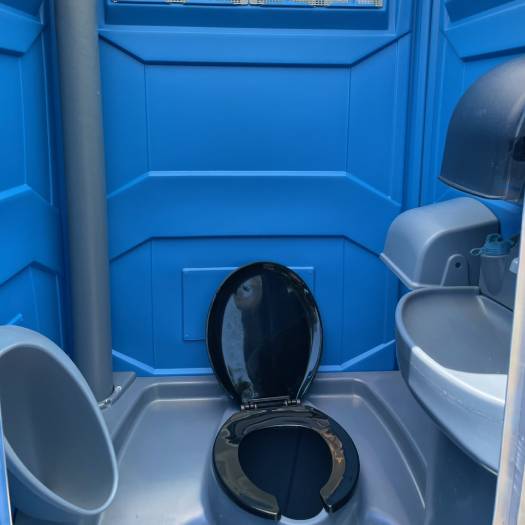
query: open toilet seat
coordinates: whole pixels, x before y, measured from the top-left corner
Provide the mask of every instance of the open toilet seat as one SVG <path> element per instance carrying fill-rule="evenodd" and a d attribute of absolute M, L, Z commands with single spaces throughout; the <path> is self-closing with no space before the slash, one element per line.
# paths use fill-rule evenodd
<path fill-rule="evenodd" d="M 357 451 L 351 438 L 337 422 L 322 412 L 311 406 L 284 407 L 238 412 L 228 419 L 221 428 L 216 438 L 213 451 L 214 468 L 218 478 L 226 491 L 239 505 L 249 511 L 274 520 L 280 519 L 281 513 L 276 496 L 258 488 L 244 473 L 239 460 L 239 448 L 243 439 L 252 432 L 268 428 L 285 427 L 289 426 L 306 428 L 317 432 L 323 439 L 331 454 L 332 465 L 330 477 L 320 491 L 320 495 L 324 508 L 329 512 L 335 512 L 349 500 L 355 487 L 359 473 L 359 461 Z"/>
<path fill-rule="evenodd" d="M 254 514 L 276 520 L 280 519 L 281 511 L 277 497 L 257 486 L 243 470 L 239 453 L 241 445 L 250 434 L 267 429 L 304 429 L 312 431 L 322 438 L 330 456 L 331 467 L 328 479 L 321 488 L 319 494 L 322 505 L 327 512 L 334 512 L 341 508 L 351 497 L 359 476 L 359 460 L 356 448 L 350 436 L 336 421 L 314 407 L 301 404 L 301 398 L 310 386 L 319 365 L 322 348 L 322 328 L 320 314 L 312 294 L 301 278 L 288 268 L 275 263 L 254 263 L 234 271 L 220 287 L 211 305 L 207 327 L 207 346 L 214 372 L 227 391 L 240 404 L 240 410 L 227 420 L 220 428 L 213 447 L 213 466 L 218 480 L 229 497 L 242 508 Z"/>

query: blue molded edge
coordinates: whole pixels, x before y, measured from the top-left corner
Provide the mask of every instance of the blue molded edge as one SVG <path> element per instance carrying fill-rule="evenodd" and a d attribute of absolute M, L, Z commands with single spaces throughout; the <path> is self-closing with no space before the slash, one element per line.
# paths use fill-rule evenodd
<path fill-rule="evenodd" d="M 62 117 L 60 99 L 60 82 L 59 78 L 58 51 L 56 35 L 56 21 L 53 13 L 54 5 L 52 1 L 48 1 L 43 4 L 43 13 L 47 23 L 43 33 L 44 61 L 44 69 L 46 73 L 46 86 L 48 105 L 48 118 L 49 148 L 54 177 L 54 181 L 57 191 L 57 200 L 56 204 L 60 215 L 60 223 L 61 249 L 60 254 L 62 266 L 62 274 L 60 304 L 61 310 L 60 314 L 61 320 L 63 344 L 62 349 L 72 358 L 73 347 L 72 312 L 69 306 L 73 300 L 71 299 L 69 248 L 67 216 L 67 198 L 66 194 L 63 155 Z"/>
<path fill-rule="evenodd" d="M 14 9 L 21 11 L 37 18 L 39 18 L 39 11 L 44 0 L 2 0 L 2 4 L 6 6 L 12 7 Z"/>
<path fill-rule="evenodd" d="M 0 244 L 4 250 L 0 267 L 0 284 L 4 283 L 18 272 L 30 265 L 36 263 L 58 275 L 62 274 L 60 250 L 61 246 L 61 241 L 59 233 L 59 223 L 60 219 L 59 210 L 51 205 L 28 185 L 24 184 L 0 193 L 0 212 L 2 217 L 9 217 L 9 220 L 0 221 Z M 27 216 L 31 217 L 31 227 L 28 229 Z"/>
<path fill-rule="evenodd" d="M 391 340 L 375 347 L 347 361 L 340 365 L 322 365 L 319 369 L 320 372 L 335 372 L 366 371 L 393 370 L 397 369 L 397 362 L 395 354 L 395 340 Z"/>
<path fill-rule="evenodd" d="M 146 30 L 111 28 L 104 27 L 99 30 L 99 36 L 105 42 L 142 63 L 149 64 L 260 64 L 340 66 L 349 66 L 361 61 L 381 49 L 406 36 L 410 31 L 405 28 L 389 32 L 359 31 L 359 40 L 354 39 L 357 32 L 348 32 L 329 30 L 319 30 L 306 32 L 275 30 L 268 32 L 253 29 L 249 32 L 231 28 L 194 28 L 188 29 L 176 28 L 172 31 L 160 30 L 156 28 Z"/>
<path fill-rule="evenodd" d="M 391 340 L 386 343 L 381 344 L 349 360 L 341 365 L 324 365 L 319 368 L 320 373 L 327 372 L 366 371 L 389 370 L 397 369 L 397 361 L 395 355 L 395 340 Z M 113 350 L 113 371 L 130 371 L 134 372 L 139 376 L 153 376 L 157 377 L 170 376 L 195 375 L 206 375 L 213 374 L 212 367 L 194 368 L 185 368 L 157 369 L 117 351 Z"/>
<path fill-rule="evenodd" d="M 11 524 L 11 513 L 9 495 L 7 478 L 7 474 L 4 450 L 2 422 L 0 413 L 0 524 L 5 525 Z"/>
<path fill-rule="evenodd" d="M 430 57 L 432 17 L 432 0 L 420 0 L 415 7 L 413 35 L 415 35 L 415 41 L 412 46 L 410 61 L 410 73 L 411 81 L 409 95 L 410 104 L 408 108 L 407 131 L 407 141 L 405 165 L 406 174 L 404 183 L 403 210 L 420 206 L 420 199 L 424 158 L 423 157 L 427 111 L 428 82 L 429 82 L 428 68 Z"/>
<path fill-rule="evenodd" d="M 484 57 L 508 55 L 524 49 L 523 34 L 522 28 L 525 22 L 525 5 L 521 2 L 510 2 L 492 10 L 489 17 L 485 11 L 481 16 L 469 18 L 458 23 L 451 24 L 444 29 L 446 37 L 460 59 L 465 60 L 477 59 Z M 489 39 L 483 35 L 490 35 Z"/>
<path fill-rule="evenodd" d="M 509 3 L 514 0 L 477 0 L 474 2 L 466 2 L 463 0 L 445 0 L 445 5 L 451 21 L 456 21 L 482 13 L 487 10 L 497 8 L 504 4 Z"/>
<path fill-rule="evenodd" d="M 0 4 L 0 49 L 7 52 L 22 55 L 28 51 L 34 41 L 41 32 L 43 26 L 41 22 L 33 17 L 6 5 Z"/>
<path fill-rule="evenodd" d="M 192 226 L 191 236 L 228 236 L 293 235 L 304 236 L 327 235 L 340 235 L 376 254 L 381 252 L 388 227 L 400 211 L 400 204 L 347 172 L 335 171 L 296 172 L 262 171 L 253 172 L 215 171 L 153 171 L 132 181 L 124 187 L 113 193 L 108 200 L 108 218 L 110 259 L 114 260 L 125 252 L 154 237 L 188 237 L 183 208 L 174 208 L 168 195 L 177 194 L 181 200 L 199 194 L 200 185 L 206 184 L 212 198 L 201 204 L 207 208 L 208 214 Z M 272 224 L 266 223 L 261 231 L 260 217 L 268 215 L 269 209 L 264 200 L 272 196 L 273 192 L 284 194 L 293 190 L 300 182 L 303 189 L 303 207 L 310 207 L 311 215 L 307 222 L 301 217 L 286 214 L 282 209 L 273 213 Z M 238 213 L 232 203 L 241 192 L 248 194 L 258 194 L 259 199 L 250 204 L 250 215 L 244 214 L 242 223 L 238 221 Z M 376 222 L 348 223 L 348 207 L 365 216 L 370 210 L 374 210 Z M 157 203 L 146 222 L 142 215 L 133 212 L 146 200 Z M 332 202 L 319 200 L 319 196 L 333 192 Z M 225 180 L 236 183 L 236 194 L 231 192 Z M 269 176 L 274 180 L 271 187 L 264 183 Z M 221 221 L 215 221 L 213 217 L 222 217 Z"/>
<path fill-rule="evenodd" d="M 199 368 L 190 368 L 156 369 L 142 362 L 128 356 L 117 351 L 113 350 L 113 371 L 133 371 L 139 376 L 155 376 L 159 377 L 166 376 L 197 375 L 206 375 L 213 374 L 211 367 Z"/>
<path fill-rule="evenodd" d="M 23 317 L 22 313 L 17 313 L 14 317 L 9 320 L 6 324 L 10 325 L 14 325 L 21 326 L 24 318 Z"/>

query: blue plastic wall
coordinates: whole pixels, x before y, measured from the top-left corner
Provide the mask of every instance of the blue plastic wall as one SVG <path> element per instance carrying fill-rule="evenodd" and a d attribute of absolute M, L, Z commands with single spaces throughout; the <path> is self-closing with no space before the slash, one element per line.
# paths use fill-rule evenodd
<path fill-rule="evenodd" d="M 0 324 L 20 324 L 42 332 L 60 345 L 64 342 L 61 311 L 62 245 L 60 214 L 57 206 L 58 195 L 52 151 L 52 101 L 49 93 L 50 69 L 47 62 L 48 32 L 46 21 L 39 14 L 40 0 L 10 1 L 0 2 L 0 244 L 1 248 L 0 267 Z"/>
<path fill-rule="evenodd" d="M 231 269 L 257 259 L 273 259 L 296 268 L 313 288 L 321 308 L 326 335 L 323 370 L 388 369 L 394 367 L 393 314 L 398 295 L 397 283 L 377 259 L 389 224 L 402 209 L 454 196 L 437 182 L 446 128 L 455 103 L 472 82 L 491 67 L 524 51 L 524 1 L 470 0 L 389 0 L 379 9 L 180 5 L 151 0 L 99 0 L 101 60 L 105 125 L 115 367 L 150 374 L 208 372 L 209 364 L 204 342 L 205 318 L 214 290 Z M 36 328 L 64 346 L 67 326 L 63 294 L 63 245 L 59 209 L 56 98 L 45 9 L 40 19 L 40 0 L 4 0 L 0 5 L 0 215 L 0 244 L 3 249 L 0 265 L 0 321 Z M 521 209 L 494 204 L 507 232 L 515 231 Z"/>
<path fill-rule="evenodd" d="M 0 2 L 0 314 L 0 324 L 18 324 L 40 331 L 63 346 L 62 297 L 62 241 L 60 215 L 57 205 L 59 200 L 53 151 L 53 101 L 49 91 L 51 69 L 48 62 L 49 32 L 45 12 L 40 16 L 39 11 L 41 0 L 5 0 Z M 2 525 L 10 523 L 9 508 L 7 500 L 3 444 L 0 439 L 0 521 Z"/>
<path fill-rule="evenodd" d="M 275 260 L 296 268 L 312 286 L 321 310 L 326 336 L 322 370 L 365 370 L 394 368 L 393 314 L 398 295 L 396 282 L 377 259 L 390 221 L 405 208 L 456 196 L 437 183 L 448 120 L 459 97 L 484 71 L 523 50 L 523 2 L 453 0 L 442 2 L 389 0 L 382 9 L 320 9 L 171 5 L 155 0 L 100 0 L 100 27 L 107 164 L 115 367 L 145 374 L 167 374 L 209 372 L 204 329 L 209 303 L 218 285 L 234 267 L 259 259 Z M 504 234 L 518 230 L 520 208 L 490 203 L 502 220 Z"/>
<path fill-rule="evenodd" d="M 394 367 L 393 314 L 398 295 L 397 283 L 378 260 L 389 223 L 403 209 L 458 195 L 437 182 L 449 118 L 459 98 L 482 73 L 525 52 L 525 2 L 521 0 L 387 0 L 381 9 L 228 6 L 214 0 L 196 5 L 171 5 L 159 0 L 98 0 L 106 150 L 115 368 L 153 374 L 209 372 L 203 331 L 209 303 L 217 286 L 234 267 L 259 259 L 275 260 L 294 267 L 314 289 L 323 317 L 326 336 L 323 370 L 389 369 Z M 0 323 L 20 324 L 40 331 L 67 349 L 67 316 L 62 236 L 60 138 L 48 2 L 40 0 L 0 0 Z M 518 230 L 520 207 L 491 202 L 507 235 Z M 5 523 L 7 511 L 0 454 L 0 523 Z"/>
<path fill-rule="evenodd" d="M 107 173 L 115 367 L 147 374 L 172 374 L 210 371 L 204 338 L 206 313 L 217 286 L 233 268 L 257 260 L 274 260 L 297 269 L 312 286 L 321 310 L 325 334 L 323 370 L 390 369 L 394 367 L 393 316 L 397 295 L 397 283 L 378 259 L 388 226 L 404 205 L 406 163 L 414 3 L 410 0 L 390 0 L 384 9 L 326 9 L 322 10 L 234 6 L 212 8 L 131 1 L 101 2 L 100 33 Z"/>

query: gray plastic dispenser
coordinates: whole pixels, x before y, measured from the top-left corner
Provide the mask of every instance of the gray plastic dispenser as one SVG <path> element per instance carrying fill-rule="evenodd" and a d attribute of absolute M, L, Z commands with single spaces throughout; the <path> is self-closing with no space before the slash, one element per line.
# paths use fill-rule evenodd
<path fill-rule="evenodd" d="M 47 338 L 33 331 L 14 326 L 0 326 L 0 396 L 4 428 L 5 448 L 10 490 L 16 508 L 38 519 L 56 522 L 77 522 L 82 518 L 99 515 L 112 502 L 118 484 L 118 470 L 112 442 L 93 393 L 77 368 L 65 353 Z"/>
<path fill-rule="evenodd" d="M 457 105 L 449 125 L 440 179 L 448 185 L 473 194 L 487 198 L 500 199 L 517 202 L 522 200 L 525 178 L 525 58 L 520 58 L 506 63 L 493 69 L 475 82 L 466 92 Z"/>
<path fill-rule="evenodd" d="M 518 238 L 504 239 L 500 234 L 492 234 L 487 237 L 484 245 L 479 248 L 471 250 L 472 254 L 480 257 L 480 275 L 479 284 L 481 293 L 486 296 L 491 298 L 509 309 L 513 311 L 516 285 L 517 263 L 519 252 L 519 247 Z"/>
<path fill-rule="evenodd" d="M 472 198 L 462 197 L 406 211 L 395 219 L 389 229 L 384 250 L 380 257 L 393 273 L 411 290 L 431 286 L 465 286 L 478 284 L 479 270 L 479 258 L 472 256 L 470 250 L 483 244 L 488 234 L 498 232 L 499 224 L 495 215 L 483 204 Z"/>

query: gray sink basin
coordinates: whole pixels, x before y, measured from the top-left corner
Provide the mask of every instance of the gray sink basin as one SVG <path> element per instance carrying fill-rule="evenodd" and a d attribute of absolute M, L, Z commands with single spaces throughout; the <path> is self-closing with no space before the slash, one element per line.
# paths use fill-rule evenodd
<path fill-rule="evenodd" d="M 396 313 L 397 356 L 402 374 L 411 391 L 427 411 L 453 440 L 476 460 L 495 473 L 498 469 L 509 358 L 512 321 L 511 311 L 479 293 L 478 287 L 423 288 L 408 294 L 399 302 Z"/>

